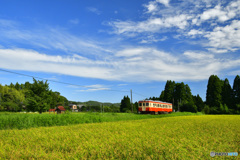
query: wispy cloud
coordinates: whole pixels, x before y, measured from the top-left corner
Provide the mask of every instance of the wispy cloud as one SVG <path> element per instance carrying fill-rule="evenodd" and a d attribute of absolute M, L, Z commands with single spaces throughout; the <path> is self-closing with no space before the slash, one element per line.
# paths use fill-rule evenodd
<path fill-rule="evenodd" d="M 85 86 L 87 87 L 87 89 L 77 90 L 75 91 L 80 92 L 90 92 L 99 91 L 106 90 L 110 90 L 110 88 L 104 85 L 96 84 L 94 85 Z"/>
<path fill-rule="evenodd" d="M 77 24 L 79 24 L 79 19 L 75 18 L 77 19 L 73 19 L 69 20 L 69 22 L 76 25 Z"/>
<path fill-rule="evenodd" d="M 95 78 L 107 80 L 138 82 L 155 81 L 164 81 L 169 79 L 180 80 L 200 80 L 207 79 L 212 74 L 217 74 L 221 72 L 240 67 L 240 59 L 234 58 L 221 59 L 216 57 L 212 54 L 208 54 L 203 52 L 199 53 L 191 51 L 182 54 L 178 56 L 152 48 L 139 48 L 125 49 L 116 53 L 110 60 L 101 59 L 95 60 L 73 56 L 48 55 L 31 50 L 17 49 L 0 49 L 0 68 L 29 71 L 37 71 L 51 73 L 57 73 L 67 75 L 90 78 Z M 85 90 L 108 90 L 109 87 L 98 85 L 88 87 L 94 87 Z"/>
<path fill-rule="evenodd" d="M 91 39 L 87 37 L 78 37 L 72 34 L 71 34 L 65 30 L 60 28 L 46 27 L 47 26 L 41 27 L 45 29 L 27 29 L 22 27 L 22 28 L 18 27 L 18 24 L 16 23 L 11 22 L 11 27 L 4 27 L 0 26 L 0 33 L 2 38 L 0 41 L 1 43 L 1 40 L 9 40 L 14 41 L 18 43 L 30 45 L 35 46 L 49 50 L 57 50 L 69 53 L 77 53 L 90 56 L 93 55 L 103 55 L 106 53 L 112 52 L 110 51 L 112 50 L 108 50 L 102 47 L 101 46 L 101 42 Z"/>
<path fill-rule="evenodd" d="M 172 1 L 164 0 L 155 0 L 148 3 L 144 5 L 144 6 L 147 11 L 143 13 L 146 18 L 140 21 L 135 21 L 129 20 L 125 21 L 119 20 L 111 21 L 107 24 L 112 27 L 112 31 L 110 33 L 121 35 L 138 39 L 144 35 L 146 37 L 150 37 L 142 40 L 140 43 L 150 43 L 159 41 L 161 40 L 154 38 L 153 34 L 158 35 L 162 33 L 174 33 L 174 34 L 178 33 L 179 36 L 183 36 L 194 39 L 199 38 L 205 39 L 208 43 L 202 43 L 202 46 L 207 48 L 212 48 L 211 50 L 217 53 L 230 52 L 234 51 L 239 50 L 240 46 L 239 39 L 239 35 L 240 30 L 239 26 L 240 10 L 240 0 L 226 1 L 224 0 L 220 2 L 216 1 L 191 1 L 193 0 L 186 1 L 169 3 Z"/>
<path fill-rule="evenodd" d="M 101 11 L 94 7 L 87 7 L 87 9 L 88 11 L 96 14 L 99 15 L 101 14 Z"/>

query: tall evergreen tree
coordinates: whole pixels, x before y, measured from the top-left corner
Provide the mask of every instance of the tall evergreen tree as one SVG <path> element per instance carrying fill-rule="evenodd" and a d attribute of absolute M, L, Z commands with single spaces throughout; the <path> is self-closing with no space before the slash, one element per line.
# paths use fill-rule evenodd
<path fill-rule="evenodd" d="M 233 97 L 235 105 L 236 106 L 238 104 L 240 104 L 240 79 L 239 75 L 237 75 L 234 80 L 233 89 Z"/>
<path fill-rule="evenodd" d="M 173 100 L 174 96 L 173 98 L 175 86 L 175 82 L 170 80 L 171 81 L 168 80 L 165 86 L 164 93 L 164 101 L 172 103 L 173 101 Z"/>
<path fill-rule="evenodd" d="M 233 104 L 232 93 L 232 89 L 230 84 L 229 83 L 228 79 L 226 78 L 224 81 L 222 88 L 222 92 L 221 94 L 222 100 L 222 104 L 224 105 L 225 103 L 228 107 L 233 109 Z"/>
<path fill-rule="evenodd" d="M 165 101 L 164 98 L 164 90 L 163 90 L 160 95 L 159 100 L 161 101 Z"/>
<path fill-rule="evenodd" d="M 186 93 L 185 86 L 183 82 L 175 84 L 174 96 L 174 100 L 175 106 L 178 106 L 180 103 L 185 101 L 186 99 Z"/>
<path fill-rule="evenodd" d="M 198 93 L 197 96 L 193 96 L 193 99 L 194 103 L 197 107 L 198 112 L 201 112 L 202 111 L 204 107 L 204 103 L 202 99 L 199 95 Z"/>
<path fill-rule="evenodd" d="M 123 96 L 125 97 L 121 100 L 120 111 L 121 112 L 128 112 L 129 111 L 130 112 L 131 111 L 131 107 L 130 98 L 127 96 Z"/>
<path fill-rule="evenodd" d="M 210 109 L 211 107 L 215 107 L 219 108 L 221 103 L 221 101 L 222 83 L 220 79 L 219 79 L 217 75 L 211 75 L 209 78 L 207 88 L 206 100 L 206 104 L 209 105 Z"/>

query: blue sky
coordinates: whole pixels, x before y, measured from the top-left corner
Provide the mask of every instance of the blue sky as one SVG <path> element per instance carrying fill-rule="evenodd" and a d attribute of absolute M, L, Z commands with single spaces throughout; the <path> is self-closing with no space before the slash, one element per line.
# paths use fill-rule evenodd
<path fill-rule="evenodd" d="M 0 0 L 0 68 L 20 73 L 58 81 L 80 85 L 85 87 L 73 86 L 50 82 L 50 89 L 59 92 L 70 100 L 80 101 L 95 100 L 105 102 L 120 102 L 124 95 L 130 95 L 130 89 L 133 89 L 133 102 L 152 96 L 159 96 L 164 87 L 167 80 L 173 80 L 177 82 L 183 82 L 189 85 L 194 95 L 198 94 L 205 100 L 208 77 L 214 73 L 222 79 L 228 78 L 232 86 L 234 77 L 240 73 L 240 0 L 201 0 L 197 1 L 193 0 L 180 1 L 176 0 L 133 0 L 129 1 L 123 0 L 92 0 L 84 1 L 70 0 L 66 1 L 60 0 L 53 0 L 49 1 L 41 0 L 30 1 L 22 0 Z M 23 83 L 27 81 L 32 82 L 31 78 L 4 72 L 0 72 L 0 83 L 4 85 L 18 82 Z"/>

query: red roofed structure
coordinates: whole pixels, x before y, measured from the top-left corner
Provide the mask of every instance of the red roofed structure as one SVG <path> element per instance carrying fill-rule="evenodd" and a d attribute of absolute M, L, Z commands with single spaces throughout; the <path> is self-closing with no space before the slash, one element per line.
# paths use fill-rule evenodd
<path fill-rule="evenodd" d="M 58 114 L 64 113 L 66 111 L 64 107 L 62 106 L 58 106 L 56 110 Z"/>
<path fill-rule="evenodd" d="M 49 115 L 50 113 L 50 112 L 54 112 L 54 115 L 56 110 L 57 109 L 49 109 Z"/>

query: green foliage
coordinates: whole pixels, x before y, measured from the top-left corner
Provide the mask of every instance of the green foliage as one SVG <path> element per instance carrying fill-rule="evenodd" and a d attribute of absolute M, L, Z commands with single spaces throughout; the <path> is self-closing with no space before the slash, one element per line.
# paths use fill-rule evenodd
<path fill-rule="evenodd" d="M 240 104 L 240 79 L 239 75 L 237 75 L 234 80 L 233 89 L 233 98 L 235 105 L 236 106 L 236 104 Z M 237 107 L 234 108 L 239 111 L 237 108 Z"/>
<path fill-rule="evenodd" d="M 197 113 L 197 106 L 193 103 L 184 103 L 186 104 L 182 104 L 180 107 L 180 111 L 183 112 L 190 112 Z"/>
<path fill-rule="evenodd" d="M 164 101 L 172 103 L 173 102 L 174 94 L 175 82 L 170 80 L 169 82 L 169 79 L 166 83 L 164 91 Z"/>
<path fill-rule="evenodd" d="M 202 113 L 209 114 L 210 113 L 210 109 L 208 105 L 205 105 L 202 111 L 204 112 Z"/>
<path fill-rule="evenodd" d="M 222 96 L 221 98 L 222 86 L 222 81 L 218 78 L 219 77 L 215 75 L 211 75 L 209 78 L 207 88 L 206 100 L 206 104 L 210 106 L 208 107 L 215 107 L 219 108 L 220 107 Z"/>
<path fill-rule="evenodd" d="M 168 114 L 156 115 L 148 115 L 128 113 L 101 113 L 97 112 L 77 113 L 67 112 L 64 114 L 55 114 L 51 113 L 50 115 L 47 111 L 47 113 L 40 114 L 32 113 L 20 113 L 0 112 L 0 130 L 7 129 L 15 129 L 13 128 L 20 129 L 36 127 L 58 126 L 60 126 L 77 124 L 86 123 L 90 123 L 109 122 L 116 121 L 135 120 L 153 118 L 169 117 L 176 116 L 197 115 L 202 115 L 199 113 L 193 113 L 185 112 Z M 131 112 L 131 110 L 126 110 L 126 112 Z"/>
<path fill-rule="evenodd" d="M 193 99 L 194 103 L 197 107 L 198 112 L 201 112 L 202 111 L 204 107 L 204 103 L 202 99 L 199 95 L 198 93 L 197 96 L 193 96 Z"/>
<path fill-rule="evenodd" d="M 120 111 L 121 112 L 126 112 L 130 110 L 131 111 L 132 110 L 130 100 L 131 99 L 127 96 L 123 96 L 125 97 L 121 100 Z"/>
<path fill-rule="evenodd" d="M 176 83 L 173 81 L 167 81 L 165 87 L 164 91 L 162 91 L 160 97 L 158 98 L 162 101 L 173 103 L 174 109 L 177 110 L 178 110 L 178 106 L 182 106 L 183 111 L 197 112 L 195 110 L 196 102 L 194 106 L 194 101 L 191 91 L 190 87 L 182 82 L 180 83 Z M 203 104 L 198 104 L 197 109 L 199 106 L 199 112 Z M 201 99 L 198 95 L 198 100 Z M 187 107 L 189 107 L 194 107 L 191 109 Z M 193 105 L 189 105 L 189 104 L 193 104 Z"/>
<path fill-rule="evenodd" d="M 159 101 L 164 101 L 164 90 L 163 90 L 160 95 L 159 99 L 161 100 Z"/>
<path fill-rule="evenodd" d="M 234 80 L 233 89 L 231 87 L 227 78 L 223 81 L 218 78 L 217 76 L 213 75 L 211 76 L 210 77 L 208 83 L 207 91 L 206 104 L 209 105 L 211 114 L 234 114 L 239 113 L 238 111 L 237 104 L 240 103 L 240 77 L 237 75 Z"/>
<path fill-rule="evenodd" d="M 227 77 L 224 81 L 222 88 L 222 92 L 221 94 L 222 100 L 222 104 L 226 104 L 226 105 L 231 107 L 232 109 L 234 105 L 232 95 L 233 94 L 232 91 L 231 85 L 230 85 L 228 80 Z"/>
<path fill-rule="evenodd" d="M 11 83 L 9 86 L 1 86 L 0 84 L 0 99 L 1 105 L 0 110 L 9 111 L 20 111 L 25 109 L 25 105 L 27 111 L 31 111 L 33 112 L 37 111 L 41 113 L 49 109 L 50 108 L 54 108 L 59 105 L 66 106 L 68 106 L 68 101 L 65 97 L 61 96 L 59 92 L 54 92 L 50 90 L 49 89 L 49 84 L 45 81 L 37 81 L 37 80 L 33 78 L 33 83 L 25 82 L 25 84 L 21 84 L 17 83 L 15 85 Z"/>

